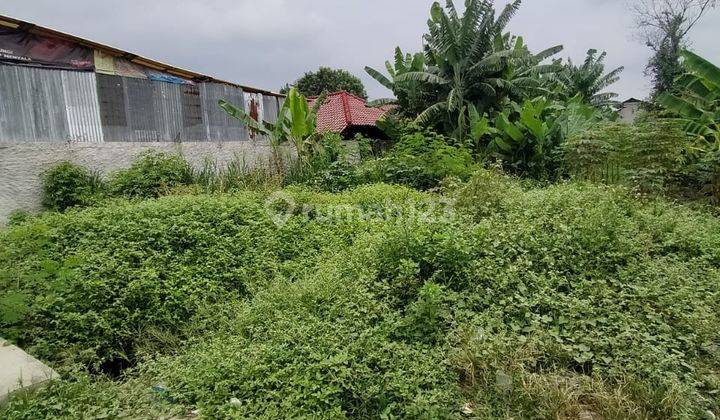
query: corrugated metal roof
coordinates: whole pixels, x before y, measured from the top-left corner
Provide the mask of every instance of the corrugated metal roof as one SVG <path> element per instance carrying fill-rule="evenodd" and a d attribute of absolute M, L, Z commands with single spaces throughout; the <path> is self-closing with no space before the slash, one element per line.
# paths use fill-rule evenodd
<path fill-rule="evenodd" d="M 241 88 L 245 92 L 284 97 L 284 95 L 277 93 L 238 84 L 214 78 L 210 76 L 176 67 L 132 53 L 119 49 L 55 30 L 17 19 L 0 15 L 0 26 L 27 31 L 35 34 L 55 37 L 80 44 L 86 47 L 101 51 L 106 54 L 116 57 L 121 57 L 131 61 L 139 65 L 144 66 L 180 77 L 196 81 L 219 83 Z"/>

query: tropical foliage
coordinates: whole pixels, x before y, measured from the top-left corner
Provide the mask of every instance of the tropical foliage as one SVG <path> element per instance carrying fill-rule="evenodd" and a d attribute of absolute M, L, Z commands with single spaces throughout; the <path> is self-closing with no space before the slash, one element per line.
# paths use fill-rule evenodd
<path fill-rule="evenodd" d="M 278 120 L 273 124 L 253 119 L 243 110 L 224 100 L 219 101 L 220 107 L 232 117 L 237 119 L 244 123 L 249 129 L 254 130 L 267 138 L 274 147 L 288 142 L 293 145 L 299 158 L 306 160 L 310 159 L 319 146 L 318 140 L 321 136 L 316 129 L 317 112 L 325 100 L 324 94 L 316 100 L 314 106 L 310 108 L 307 98 L 296 89 L 291 88 L 278 114 Z"/>
<path fill-rule="evenodd" d="M 540 178 L 552 177 L 558 174 L 560 163 L 559 148 L 565 139 L 603 119 L 600 111 L 583 103 L 578 96 L 564 104 L 539 97 L 519 103 L 511 102 L 507 108 L 497 114 L 492 121 L 485 113 L 482 117 L 472 105 L 470 109 L 470 133 L 475 147 L 485 159 L 490 158 L 500 160 L 506 169 L 519 174 Z"/>
<path fill-rule="evenodd" d="M 623 190 L 585 184 L 563 184 L 537 188 L 489 171 L 478 171 L 469 182 L 446 187 L 444 195 L 423 193 L 402 186 L 372 185 L 333 195 L 295 187 L 278 192 L 172 196 L 138 202 L 124 201 L 66 214 L 46 214 L 0 232 L 0 332 L 55 366 L 64 377 L 38 393 L 18 395 L 0 407 L 0 418 L 184 418 L 386 417 L 479 418 L 574 418 L 585 412 L 605 418 L 711 418 L 720 413 L 717 346 L 720 282 L 720 223 L 714 215 L 662 200 L 645 203 Z M 278 223 L 270 209 L 283 216 Z"/>
<path fill-rule="evenodd" d="M 61 162 L 45 171 L 42 175 L 42 203 L 44 207 L 52 210 L 63 211 L 69 208 L 88 205 L 93 201 L 94 197 L 102 188 L 102 183 L 98 174 L 70 162 Z"/>
<path fill-rule="evenodd" d="M 520 6 L 520 1 L 511 2 L 498 14 L 490 1 L 467 1 L 462 17 L 451 0 L 444 9 L 439 3 L 433 3 L 427 33 L 424 37 L 424 55 L 403 55 L 400 49 L 396 50 L 395 63 L 386 62 L 390 78 L 369 67 L 365 70 L 382 85 L 393 91 L 397 99 L 398 114 L 413 118 L 418 124 L 434 128 L 470 150 L 478 160 L 500 160 L 504 167 L 522 175 L 546 177 L 557 175 L 559 147 L 567 136 L 602 119 L 615 117 L 610 106 L 615 95 L 604 90 L 617 81 L 622 67 L 605 74 L 604 55 L 591 49 L 584 64 L 578 67 L 560 60 L 547 61 L 563 50 L 562 46 L 554 46 L 538 53 L 531 52 L 523 38 L 506 32 L 505 28 Z"/>
<path fill-rule="evenodd" d="M 619 67 L 609 72 L 605 73 L 605 66 L 604 61 L 607 55 L 606 52 L 598 53 L 596 49 L 591 49 L 587 53 L 584 63 L 580 66 L 575 65 L 570 59 L 563 67 L 562 71 L 558 72 L 556 80 L 561 84 L 559 91 L 566 99 L 579 95 L 586 102 L 600 108 L 606 109 L 615 104 L 614 100 L 618 97 L 618 94 L 604 91 L 610 86 L 619 80 L 620 74 L 624 71 L 624 67 Z"/>
<path fill-rule="evenodd" d="M 692 52 L 683 50 L 684 65 L 688 73 L 677 82 L 682 89 L 679 95 L 664 93 L 658 97 L 658 102 L 670 110 L 678 114 L 685 125 L 685 129 L 689 135 L 707 140 L 715 145 L 715 147 L 720 147 L 720 68 Z"/>
<path fill-rule="evenodd" d="M 520 5 L 520 1 L 515 1 L 505 7 L 496 18 L 494 6 L 489 1 L 469 0 L 462 18 L 458 13 L 452 1 L 448 1 L 446 9 L 434 2 L 431 11 L 431 18 L 428 22 L 428 33 L 424 36 L 426 64 L 424 71 L 407 72 L 397 77 L 396 81 L 414 81 L 428 83 L 437 90 L 437 95 L 417 117 L 416 121 L 422 124 L 437 123 L 457 139 L 464 139 L 468 133 L 468 121 L 469 104 L 474 106 L 481 112 L 496 110 L 507 96 L 522 97 L 526 90 L 536 86 L 535 80 L 528 75 L 541 69 L 536 67 L 540 61 L 560 51 L 561 47 L 555 47 L 535 55 L 529 53 L 521 38 L 514 39 L 503 32 Z M 513 68 L 521 61 L 520 69 Z"/>
<path fill-rule="evenodd" d="M 720 222 L 715 204 L 720 203 L 720 140 L 718 136 L 720 69 L 693 53 L 683 52 L 688 73 L 676 81 L 683 91 L 658 98 L 667 110 L 642 113 L 634 124 L 617 122 L 611 107 L 616 95 L 606 92 L 623 70 L 605 71 L 605 54 L 591 49 L 582 65 L 552 59 L 561 46 L 533 54 L 523 39 L 504 30 L 521 2 L 514 1 L 497 14 L 490 1 L 466 0 L 462 16 L 451 2 L 433 5 L 423 53 L 405 54 L 398 48 L 385 73 L 367 67 L 369 75 L 394 93 L 397 108 L 378 123 L 388 138 L 344 141 L 339 133 L 317 133 L 317 114 L 323 95 L 312 106 L 299 88 L 290 89 L 275 124 L 257 121 L 225 100 L 219 106 L 275 146 L 292 145 L 299 159 L 248 164 L 241 156 L 224 166 L 206 161 L 201 169 L 179 156 L 150 151 L 106 179 L 67 161 L 48 171 L 44 178 L 47 207 L 63 212 L 15 213 L 9 227 L 0 229 L 0 335 L 53 366 L 62 376 L 44 389 L 15 395 L 0 407 L 0 418 L 509 418 L 716 419 L 720 414 Z"/>
<path fill-rule="evenodd" d="M 138 197 L 158 197 L 166 194 L 175 188 L 182 186 L 189 185 L 193 179 L 192 168 L 186 160 L 178 155 L 170 155 L 151 150 L 139 156 L 129 168 L 118 171 L 110 176 L 107 186 L 107 193 L 113 196 Z"/>
<path fill-rule="evenodd" d="M 409 116 L 416 115 L 424 109 L 423 106 L 428 101 L 431 94 L 429 85 L 421 81 L 413 80 L 400 81 L 398 79 L 406 73 L 421 72 L 425 70 L 425 56 L 421 53 L 412 54 L 408 53 L 404 55 L 399 46 L 395 51 L 394 62 L 386 61 L 385 65 L 389 76 L 384 75 L 379 71 L 366 66 L 365 71 L 374 79 L 383 86 L 392 91 L 397 99 L 382 99 L 371 102 L 371 105 L 394 104 L 399 105 L 399 109 L 404 115 Z"/>

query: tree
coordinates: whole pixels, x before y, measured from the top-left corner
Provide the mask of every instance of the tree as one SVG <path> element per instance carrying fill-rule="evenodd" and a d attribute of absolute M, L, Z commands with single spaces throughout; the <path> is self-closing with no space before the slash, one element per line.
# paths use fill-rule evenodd
<path fill-rule="evenodd" d="M 318 71 L 306 73 L 295 82 L 294 86 L 300 93 L 309 97 L 321 95 L 324 92 L 331 93 L 339 91 L 347 91 L 363 99 L 367 99 L 367 94 L 364 86 L 361 80 L 347 71 L 339 69 L 334 69 L 327 67 L 320 67 Z M 281 93 L 287 93 L 290 89 L 290 85 L 281 89 Z"/>
<path fill-rule="evenodd" d="M 689 33 L 705 14 L 709 10 L 717 5 L 717 0 L 633 0 L 632 9 L 635 15 L 640 39 L 654 52 L 646 68 L 646 72 L 653 80 L 653 96 L 673 90 L 674 80 L 684 72 L 680 61 L 680 53 L 687 45 L 686 39 Z"/>
<path fill-rule="evenodd" d="M 502 32 L 520 6 L 521 0 L 508 4 L 497 17 L 492 2 L 480 0 L 466 0 L 464 15 L 460 16 L 452 1 L 448 0 L 445 9 L 436 2 L 431 7 L 431 18 L 428 22 L 428 32 L 424 37 L 424 44 L 426 66 L 424 70 L 407 72 L 396 77 L 395 82 L 418 81 L 432 86 L 437 92 L 434 98 L 416 119 L 419 124 L 439 123 L 457 139 L 466 139 L 468 132 L 469 105 L 474 105 L 480 114 L 499 108 L 501 101 L 512 94 L 517 95 L 527 89 L 529 84 L 537 84 L 537 79 L 531 78 L 532 70 L 510 71 L 513 64 L 522 61 L 523 65 L 533 66 L 560 51 L 562 46 L 554 47 L 536 55 L 531 55 L 520 39 L 513 38 Z"/>
<path fill-rule="evenodd" d="M 679 93 L 675 95 L 666 92 L 658 96 L 658 102 L 665 107 L 679 115 L 681 120 L 685 125 L 685 130 L 689 135 L 712 142 L 716 149 L 720 147 L 720 68 L 699 56 L 689 51 L 680 52 L 684 60 L 684 66 L 688 69 L 688 73 L 677 81 L 680 86 Z"/>
<path fill-rule="evenodd" d="M 402 114 L 408 116 L 419 114 L 424 108 L 427 101 L 428 91 L 427 87 L 423 86 L 423 82 L 414 80 L 406 81 L 401 81 L 397 79 L 406 73 L 415 72 L 420 72 L 425 70 L 425 56 L 421 53 L 412 54 L 408 53 L 404 55 L 399 46 L 395 51 L 394 62 L 386 61 L 385 65 L 389 76 L 386 76 L 379 71 L 367 66 L 365 67 L 365 71 L 374 79 L 383 86 L 392 91 L 396 99 L 381 99 L 372 102 L 376 105 L 389 104 L 397 104 Z"/>
<path fill-rule="evenodd" d="M 592 48 L 587 52 L 587 56 L 582 66 L 577 66 L 570 60 L 564 65 L 558 75 L 558 80 L 561 85 L 562 99 L 565 100 L 572 98 L 578 95 L 582 98 L 583 102 L 590 104 L 600 109 L 607 108 L 613 103 L 613 99 L 617 98 L 618 94 L 610 92 L 602 92 L 607 88 L 618 81 L 620 74 L 624 71 L 624 67 L 619 67 L 605 74 L 605 66 L 604 61 L 607 55 L 605 51 L 598 55 L 598 51 Z"/>
<path fill-rule="evenodd" d="M 316 125 L 318 109 L 325 101 L 325 97 L 321 94 L 314 106 L 310 108 L 306 97 L 295 88 L 291 88 L 279 112 L 278 121 L 274 124 L 255 120 L 243 110 L 224 100 L 219 100 L 219 105 L 228 115 L 241 121 L 251 129 L 267 137 L 274 148 L 285 142 L 290 142 L 294 145 L 299 159 L 306 161 L 310 159 L 318 147 L 318 139 L 320 135 L 316 129 Z"/>

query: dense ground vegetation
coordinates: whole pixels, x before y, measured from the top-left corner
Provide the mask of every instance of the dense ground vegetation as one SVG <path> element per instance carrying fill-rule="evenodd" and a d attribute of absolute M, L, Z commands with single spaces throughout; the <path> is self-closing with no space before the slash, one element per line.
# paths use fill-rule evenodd
<path fill-rule="evenodd" d="M 370 67 L 367 72 L 395 93 L 398 108 L 378 123 L 390 140 L 359 138 L 347 148 L 339 134 L 316 132 L 317 111 L 296 88 L 290 89 L 275 124 L 253 120 L 241 109 L 221 100 L 220 106 L 274 146 L 268 162 L 246 162 L 240 157 L 221 168 L 211 161 L 195 169 L 180 156 L 147 152 L 128 168 L 104 177 L 67 161 L 43 174 L 45 214 L 15 214 L 0 236 L 0 334 L 53 366 L 63 377 L 43 389 L 15 396 L 0 408 L 0 418 L 431 418 L 650 418 L 713 419 L 720 415 L 720 252 L 718 129 L 720 69 L 691 53 L 686 53 L 684 90 L 659 97 L 665 109 L 651 107 L 633 124 L 618 123 L 609 87 L 622 70 L 604 71 L 605 54 L 590 50 L 583 65 L 549 59 L 561 50 L 560 46 L 532 54 L 521 37 L 502 32 L 521 3 L 517 0 L 496 14 L 491 2 L 469 0 L 461 17 L 452 3 L 433 6 L 423 53 L 403 54 L 399 48 L 386 76 Z"/>
<path fill-rule="evenodd" d="M 480 417 L 573 417 L 590 414 L 607 418 L 696 417 L 718 412 L 719 373 L 720 221 L 712 215 L 658 200 L 641 203 L 625 190 L 578 183 L 529 188 L 500 174 L 480 169 L 467 183 L 454 184 L 438 194 L 379 184 L 331 195 L 293 186 L 281 196 L 247 192 L 228 195 L 179 195 L 137 202 L 113 202 L 94 208 L 40 216 L 2 232 L 0 251 L 4 287 L 22 300 L 22 316 L 4 318 L 1 331 L 63 371 L 67 378 L 30 397 L 16 397 L 0 412 L 4 418 L 33 418 L 78 415 L 149 416 L 153 413 L 186 413 L 198 407 L 208 417 L 385 416 L 458 417 L 462 408 Z M 79 367 L 118 377 L 116 381 L 84 377 Z"/>

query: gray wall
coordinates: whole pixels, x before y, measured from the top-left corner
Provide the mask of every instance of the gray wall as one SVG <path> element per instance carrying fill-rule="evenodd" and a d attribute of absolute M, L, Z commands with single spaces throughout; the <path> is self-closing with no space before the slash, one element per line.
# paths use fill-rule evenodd
<path fill-rule="evenodd" d="M 282 97 L 243 92 L 239 87 L 217 83 L 201 83 L 186 85 L 85 72 L 37 68 L 0 64 L 0 225 L 5 222 L 9 213 L 17 209 L 40 211 L 40 175 L 47 168 L 61 161 L 69 160 L 105 174 L 129 166 L 138 155 L 149 148 L 171 153 L 180 152 L 196 167 L 201 167 L 206 159 L 211 159 L 221 167 L 236 157 L 251 165 L 261 161 L 266 164 L 272 151 L 263 139 L 250 140 L 246 127 L 238 121 L 229 117 L 217 104 L 219 99 L 225 99 L 249 112 L 248 106 L 252 102 L 258 105 L 261 117 L 268 121 L 275 122 Z"/>
<path fill-rule="evenodd" d="M 32 211 L 40 211 L 41 172 L 61 161 L 68 160 L 98 171 L 104 174 L 129 166 L 139 154 L 150 148 L 169 153 L 181 153 L 195 168 L 201 168 L 206 159 L 212 159 L 221 167 L 235 158 L 242 159 L 249 165 L 267 163 L 271 155 L 271 147 L 266 142 L 192 142 L 188 143 L 156 142 L 149 143 L 139 142 L 75 143 L 48 142 L 36 143 L 0 142 L 0 225 L 5 223 L 9 214 L 14 210 L 21 209 Z"/>
<path fill-rule="evenodd" d="M 641 102 L 631 102 L 629 103 L 623 103 L 621 107 L 618 112 L 619 112 L 621 122 L 630 124 L 634 123 L 641 109 Z"/>
<path fill-rule="evenodd" d="M 5 222 L 9 213 L 17 209 L 40 211 L 40 175 L 47 168 L 61 161 L 69 160 L 105 174 L 129 166 L 138 155 L 149 148 L 171 153 L 180 152 L 196 167 L 202 166 L 206 158 L 214 161 L 221 167 L 238 156 L 251 166 L 260 160 L 267 164 L 271 151 L 269 145 L 261 139 L 251 140 L 245 126 L 225 113 L 217 104 L 219 99 L 225 99 L 249 112 L 248 106 L 252 102 L 258 105 L 261 118 L 275 122 L 282 97 L 243 92 L 239 87 L 217 83 L 201 83 L 186 85 L 85 72 L 37 68 L 0 64 L 0 224 Z"/>
<path fill-rule="evenodd" d="M 83 143 L 181 141 L 185 142 L 232 141 L 248 141 L 249 137 L 245 125 L 229 117 L 218 105 L 218 99 L 225 99 L 249 112 L 250 99 L 257 104 L 262 118 L 270 122 L 276 121 L 280 96 L 244 93 L 240 87 L 217 83 L 179 84 L 87 72 L 47 69 L 0 64 L 0 142 L 78 142 Z"/>
<path fill-rule="evenodd" d="M 40 69 L 27 67 L 0 65 L 0 141 L 53 142 L 75 141 L 90 142 L 99 142 L 103 140 L 98 105 L 95 74 L 91 72 L 81 72 Z"/>

